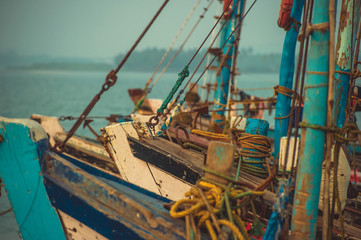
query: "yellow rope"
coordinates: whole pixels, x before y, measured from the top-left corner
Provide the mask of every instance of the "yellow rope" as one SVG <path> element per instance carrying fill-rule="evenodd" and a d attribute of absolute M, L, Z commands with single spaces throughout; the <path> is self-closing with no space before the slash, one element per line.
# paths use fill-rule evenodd
<path fill-rule="evenodd" d="M 217 240 L 218 238 L 216 232 L 215 232 L 210 220 L 208 219 L 206 222 L 206 226 L 208 231 L 210 235 L 212 240 Z"/>
<path fill-rule="evenodd" d="M 243 240 L 245 239 L 240 231 L 235 224 L 234 224 L 227 220 L 223 219 L 219 220 L 218 219 L 218 223 L 221 225 L 222 225 L 226 226 L 231 229 L 234 234 L 236 235 L 239 240 Z"/>
<path fill-rule="evenodd" d="M 271 142 L 269 138 L 265 136 L 259 135 L 254 135 L 246 133 L 245 133 L 240 137 L 238 138 L 237 143 L 241 148 L 244 148 L 257 150 L 260 152 L 256 152 L 249 150 L 245 150 L 241 149 L 239 153 L 241 156 L 250 157 L 258 157 L 260 158 L 265 157 L 269 157 L 270 156 L 271 148 Z"/>
<path fill-rule="evenodd" d="M 230 140 L 230 137 L 229 136 L 225 134 L 215 133 L 210 132 L 196 129 L 193 129 L 191 132 L 191 133 L 203 136 L 209 138 L 215 139 Z"/>
<path fill-rule="evenodd" d="M 216 223 L 226 226 L 236 235 L 238 239 L 248 239 L 247 232 L 245 229 L 243 222 L 237 214 L 241 212 L 239 208 L 243 205 L 237 205 L 241 202 L 236 200 L 254 195 L 255 196 L 262 196 L 266 193 L 263 191 L 257 191 L 245 192 L 236 185 L 223 188 L 206 180 L 198 181 L 195 187 L 186 192 L 185 196 L 188 199 L 182 199 L 173 204 L 170 210 L 170 215 L 175 218 L 182 218 L 186 216 L 189 216 L 193 218 L 198 222 L 197 226 L 200 227 L 205 226 L 207 229 L 212 239 L 218 239 L 217 234 L 211 222 L 212 219 L 214 225 L 219 229 Z M 225 210 L 224 208 L 226 199 L 230 198 L 232 206 L 232 214 L 237 221 L 234 223 L 226 219 L 217 219 Z M 218 234 L 222 234 L 219 231 Z M 216 220 L 213 218 L 216 217 Z M 202 198 L 202 194 L 204 193 Z"/>

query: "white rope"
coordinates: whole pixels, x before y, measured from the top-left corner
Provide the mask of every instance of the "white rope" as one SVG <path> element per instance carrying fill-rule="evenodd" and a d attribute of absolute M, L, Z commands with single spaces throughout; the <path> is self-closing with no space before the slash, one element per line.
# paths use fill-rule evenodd
<path fill-rule="evenodd" d="M 169 53 L 175 43 L 183 30 L 189 21 L 192 15 L 193 15 L 201 0 L 198 0 L 189 14 L 181 27 L 172 41 L 167 50 L 164 54 L 158 65 L 153 73 L 151 77 L 151 79 L 153 79 L 155 75 L 158 71 L 160 67 Z"/>

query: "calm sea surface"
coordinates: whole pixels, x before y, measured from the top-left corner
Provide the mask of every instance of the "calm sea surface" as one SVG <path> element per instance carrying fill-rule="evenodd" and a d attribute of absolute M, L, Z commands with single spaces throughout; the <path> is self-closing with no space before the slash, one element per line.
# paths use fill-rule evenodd
<path fill-rule="evenodd" d="M 11 118 L 29 118 L 31 114 L 35 113 L 50 116 L 54 116 L 58 117 L 63 116 L 79 116 L 95 95 L 100 91 L 101 87 L 104 82 L 107 72 L 77 72 L 55 71 L 16 71 L 4 70 L 0 72 L 0 116 Z M 103 94 L 101 98 L 89 115 L 90 116 L 107 116 L 111 114 L 128 114 L 133 110 L 133 105 L 128 96 L 127 90 L 130 88 L 143 88 L 145 83 L 151 75 L 151 73 L 130 72 L 119 72 L 116 85 Z M 266 98 L 273 95 L 273 88 L 278 82 L 278 74 L 242 74 L 237 81 L 238 88 L 245 89 L 248 94 L 259 96 Z M 20 239 L 14 213 L 12 212 L 0 216 L 0 239 Z M 178 77 L 176 73 L 168 73 L 163 76 L 154 88 L 149 97 L 166 99 L 165 98 Z M 0 200 L 0 213 L 11 208 L 3 188 Z M 93 128 L 98 130 L 106 125 L 108 121 L 99 119 L 90 124 Z M 92 136 L 88 129 L 84 129 L 80 127 L 76 134 L 90 136 Z M 65 121 L 61 123 L 67 131 L 70 129 L 74 121 Z M 265 114 L 265 119 L 269 120 L 271 125 L 274 125 L 272 119 L 274 114 L 274 110 L 271 115 Z M 262 88 L 262 90 L 251 90 L 255 88 Z M 198 79 L 197 75 L 193 80 Z M 203 79 L 199 80 L 202 84 Z"/>

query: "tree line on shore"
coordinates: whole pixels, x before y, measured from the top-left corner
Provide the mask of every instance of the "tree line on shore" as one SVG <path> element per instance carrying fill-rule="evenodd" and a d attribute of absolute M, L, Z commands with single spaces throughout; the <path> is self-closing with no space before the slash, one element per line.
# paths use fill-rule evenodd
<path fill-rule="evenodd" d="M 8 55 L 0 54 L 0 68 L 35 70 L 57 70 L 80 71 L 108 71 L 118 65 L 126 53 L 120 53 L 113 58 L 113 61 L 106 61 L 97 59 L 75 58 L 61 58 L 42 56 L 30 56 Z M 237 64 L 239 72 L 263 73 L 272 72 L 276 73 L 280 70 L 281 54 L 275 53 L 255 53 L 251 48 L 239 49 Z M 157 66 L 166 50 L 157 48 L 148 48 L 135 51 L 124 65 L 122 71 L 153 72 Z M 167 72 L 180 72 L 193 56 L 197 49 L 183 49 L 177 56 L 168 67 Z M 195 69 L 204 55 L 206 50 L 202 50 L 195 58 L 190 66 L 191 71 Z M 171 50 L 158 72 L 162 71 L 176 53 L 176 50 Z M 201 65 L 199 71 L 203 71 L 207 62 L 207 57 Z M 215 60 L 213 65 L 217 65 Z"/>
<path fill-rule="evenodd" d="M 243 49 L 240 49 L 238 56 L 237 64 L 239 72 L 279 72 L 281 59 L 281 54 L 276 53 L 262 54 L 256 53 L 250 48 Z M 123 70 L 151 72 L 157 67 L 166 49 L 150 48 L 146 49 L 134 52 L 123 67 Z M 193 56 L 197 49 L 187 49 L 182 51 L 181 51 L 169 66 L 167 71 L 172 72 L 180 72 Z M 198 54 L 190 66 L 191 69 L 195 69 L 196 65 L 198 65 L 205 52 L 204 50 Z M 176 50 L 171 50 L 161 67 L 159 71 L 161 71 L 168 63 L 172 59 L 176 52 Z M 125 54 L 121 53 L 114 57 L 115 63 L 116 65 L 121 61 Z M 206 67 L 207 57 L 201 66 L 202 70 Z"/>

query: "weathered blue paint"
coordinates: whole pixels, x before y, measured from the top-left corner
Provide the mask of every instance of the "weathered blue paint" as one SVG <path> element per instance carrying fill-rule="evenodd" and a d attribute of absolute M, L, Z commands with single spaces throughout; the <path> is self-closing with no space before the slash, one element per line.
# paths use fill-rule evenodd
<path fill-rule="evenodd" d="M 349 91 L 349 87 L 350 75 L 352 63 L 352 56 L 355 43 L 356 35 L 356 30 L 352 37 L 353 28 L 352 23 L 353 13 L 355 13 L 354 21 L 356 26 L 358 27 L 359 11 L 354 9 L 360 9 L 360 0 L 355 1 L 355 7 L 353 0 L 348 1 L 343 1 L 341 7 L 340 20 L 336 48 L 336 54 L 335 71 L 340 71 L 339 73 L 335 72 L 335 90 L 334 119 L 336 119 L 336 125 L 341 128 L 345 122 L 345 118 L 347 103 L 347 99 Z"/>
<path fill-rule="evenodd" d="M 325 132 L 321 130 L 317 130 L 309 128 L 303 128 L 302 132 L 300 158 L 298 164 L 294 203 L 293 207 L 292 230 L 292 239 L 315 239 L 321 178 L 323 156 L 324 152 Z M 305 84 L 305 102 L 303 116 L 303 121 L 310 124 L 314 124 L 322 126 L 326 126 L 326 114 L 327 92 L 329 64 L 329 29 L 322 31 L 314 31 L 311 35 L 310 49 L 308 55 L 308 67 L 307 78 Z M 329 15 L 328 10 L 329 4 L 329 0 L 319 0 L 314 2 L 313 18 L 312 24 L 329 23 Z"/>
<path fill-rule="evenodd" d="M 246 122 L 245 133 L 251 134 L 254 135 L 259 135 L 266 136 L 268 135 L 269 125 L 268 121 L 259 119 L 252 119 L 248 118 Z M 244 157 L 243 156 L 243 160 L 251 160 L 256 162 L 254 163 L 250 163 L 250 165 L 252 165 L 256 167 L 263 168 L 263 166 L 264 158 Z M 245 148 L 245 150 L 250 150 L 256 152 L 260 152 L 257 150 L 253 149 L 249 149 Z"/>
<path fill-rule="evenodd" d="M 232 35 L 226 44 L 222 51 L 223 56 L 227 56 L 225 63 L 217 79 L 217 89 L 215 93 L 214 102 L 214 110 L 223 110 L 225 105 L 227 104 L 229 85 L 231 78 L 231 74 L 232 58 L 234 50 L 233 47 L 233 42 L 235 41 L 235 37 L 236 36 Z M 237 14 L 238 10 L 238 3 L 240 4 L 240 8 L 239 13 L 242 13 L 245 5 L 245 0 L 234 0 L 232 4 L 233 13 L 230 18 L 221 31 L 220 46 L 223 46 L 232 32 L 236 28 L 237 22 L 241 22 L 241 14 Z M 214 119 L 212 121 L 221 128 L 223 128 L 222 124 L 221 124 L 224 119 L 224 111 L 216 111 Z"/>
<path fill-rule="evenodd" d="M 62 154 L 61 153 L 60 157 L 67 161 L 71 163 L 75 166 L 92 175 L 95 177 L 109 180 L 110 181 L 123 185 L 128 188 L 130 188 L 139 193 L 139 194 L 143 194 L 150 198 L 153 198 L 162 202 L 167 203 L 171 202 L 170 200 L 162 196 L 156 194 L 138 186 L 125 181 L 120 178 L 120 177 L 112 175 L 97 168 L 94 168 L 93 166 L 77 160 L 69 156 Z"/>
<path fill-rule="evenodd" d="M 254 135 L 261 135 L 266 136 L 268 135 L 269 125 L 268 121 L 259 119 L 253 119 L 249 118 L 246 122 L 245 133 L 248 133 Z"/>
<path fill-rule="evenodd" d="M 216 153 L 218 160 L 219 158 L 221 162 L 225 157 L 224 147 L 223 149 L 223 147 L 217 146 L 216 149 Z"/>
<path fill-rule="evenodd" d="M 9 199 L 14 211 L 22 236 L 25 240 L 30 239 L 44 240 L 53 239 L 66 239 L 59 219 L 55 210 L 51 205 L 44 186 L 39 161 L 39 157 L 48 146 L 48 140 L 46 134 L 38 123 L 27 119 L 16 121 L 4 118 L 0 118 L 0 134 L 3 136 L 3 140 L 0 144 L 0 174 L 5 184 Z"/>
<path fill-rule="evenodd" d="M 71 163 L 75 160 L 65 159 L 51 152 L 46 152 L 47 156 L 43 160 L 43 166 L 44 176 L 49 197 L 55 207 L 81 222 L 100 234 L 110 239 L 186 239 L 184 221 L 170 217 L 169 212 L 162 206 L 170 200 L 163 198 L 159 198 L 146 190 L 139 191 L 140 188 L 113 176 L 102 173 L 87 164 L 87 171 Z"/>
<path fill-rule="evenodd" d="M 293 90 L 293 83 L 295 63 L 295 53 L 297 38 L 299 31 L 300 26 L 297 26 L 294 22 L 291 27 L 286 33 L 283 48 L 279 79 L 279 86 L 286 87 Z M 280 148 L 280 140 L 282 137 L 287 135 L 288 126 L 289 122 L 289 117 L 282 119 L 275 119 L 274 157 L 278 155 Z M 289 115 L 290 111 L 290 104 L 291 98 L 278 93 L 276 107 L 276 117 L 283 117 Z M 293 4 L 291 15 L 296 21 L 300 21 L 303 8 L 304 2 L 303 0 L 295 0 Z"/>
<path fill-rule="evenodd" d="M 271 128 L 271 129 L 268 130 L 268 132 L 267 137 L 274 140 L 275 138 L 275 130 Z"/>

